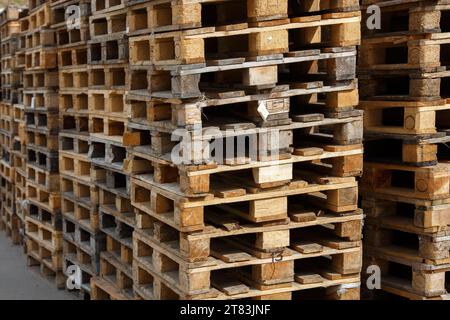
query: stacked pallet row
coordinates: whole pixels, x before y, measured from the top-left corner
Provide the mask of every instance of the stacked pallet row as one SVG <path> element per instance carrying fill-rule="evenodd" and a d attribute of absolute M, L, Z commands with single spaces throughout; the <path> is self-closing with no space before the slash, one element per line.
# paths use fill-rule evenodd
<path fill-rule="evenodd" d="M 360 39 L 360 17 L 358 1 L 309 1 L 305 2 L 244 0 L 228 2 L 216 1 L 158 1 L 127 1 L 130 66 L 128 73 L 126 100 L 128 119 L 122 142 L 127 149 L 110 149 L 110 161 L 116 161 L 131 177 L 131 184 L 111 179 L 115 187 L 130 187 L 132 212 L 127 198 L 116 198 L 116 210 L 136 221 L 135 231 L 128 224 L 111 220 L 110 226 L 123 233 L 134 247 L 122 251 L 122 258 L 132 263 L 132 271 L 109 268 L 120 289 L 111 286 L 101 278 L 91 279 L 92 297 L 96 299 L 123 299 L 131 289 L 137 299 L 294 299 L 312 297 L 358 300 L 362 259 L 361 244 L 362 212 L 357 208 L 358 187 L 355 177 L 362 171 L 362 113 L 354 108 L 358 103 L 358 88 L 355 80 L 356 48 Z"/>
<path fill-rule="evenodd" d="M 25 60 L 23 100 L 23 108 L 25 116 L 26 146 L 26 204 L 25 231 L 27 239 L 27 261 L 29 266 L 38 266 L 43 276 L 52 278 L 58 288 L 64 287 L 65 283 L 62 271 L 62 229 L 60 187 L 58 168 L 58 133 L 59 129 L 58 108 L 58 81 L 56 40 L 55 31 L 50 28 L 51 22 L 51 14 L 49 2 L 29 0 L 29 15 L 21 21 L 21 36 L 25 42 Z"/>
<path fill-rule="evenodd" d="M 27 210 L 26 191 L 26 156 L 27 158 L 26 145 L 25 118 L 23 99 L 23 84 L 24 78 L 23 73 L 25 66 L 26 37 L 24 33 L 20 32 L 17 36 L 17 46 L 12 57 L 12 67 L 15 77 L 18 81 L 17 86 L 13 90 L 16 90 L 16 95 L 13 91 L 13 104 L 14 112 L 13 117 L 16 134 L 14 137 L 13 146 L 14 173 L 15 177 L 14 180 L 16 212 L 20 220 L 20 231 L 22 238 L 22 244 L 26 251 L 25 226 L 25 218 Z M 22 9 L 19 15 L 19 23 L 20 31 L 23 22 L 26 18 L 28 14 L 28 9 Z"/>
<path fill-rule="evenodd" d="M 81 274 L 81 288 L 77 288 L 84 299 L 88 299 L 90 292 L 89 279 L 99 272 L 99 250 L 98 243 L 101 238 L 98 228 L 97 191 L 92 184 L 90 175 L 91 165 L 88 157 L 89 147 L 88 69 L 87 71 L 88 53 L 90 2 L 82 0 L 70 0 L 68 1 L 59 1 L 51 3 L 52 29 L 55 30 L 58 59 L 59 87 L 59 162 L 61 197 L 61 211 L 63 218 L 63 269 L 65 273 L 70 272 L 70 266 L 78 266 Z"/>
<path fill-rule="evenodd" d="M 0 13 L 1 59 L 1 92 L 2 100 L 0 104 L 0 153 L 1 157 L 0 162 L 0 197 L 1 207 L 0 211 L 1 223 L 6 230 L 6 234 L 11 237 L 14 244 L 19 244 L 22 240 L 22 235 L 23 223 L 16 211 L 15 191 L 15 163 L 16 137 L 19 131 L 19 127 L 15 120 L 16 115 L 15 110 L 15 105 L 18 101 L 18 88 L 21 83 L 21 73 L 16 71 L 14 64 L 15 54 L 18 47 L 18 34 L 20 30 L 19 19 L 22 13 L 21 9 L 17 7 L 7 7 Z"/>
<path fill-rule="evenodd" d="M 100 256 L 99 277 L 93 278 L 91 282 L 92 298 L 97 299 L 99 286 L 103 287 L 121 299 L 133 299 L 132 287 L 133 283 L 132 270 L 132 235 L 135 225 L 135 218 L 132 210 L 130 198 L 130 178 L 124 167 L 127 151 L 124 134 L 127 120 L 127 111 L 125 107 L 125 99 L 129 69 L 128 56 L 128 39 L 127 8 L 123 1 L 92 1 L 91 6 L 92 14 L 89 18 L 90 39 L 88 43 L 89 101 L 89 125 L 90 141 L 89 158 L 91 162 L 91 177 L 93 185 L 98 188 L 98 215 L 99 227 L 104 236 Z"/>
<path fill-rule="evenodd" d="M 364 109 L 365 153 L 364 175 L 361 187 L 364 211 L 367 215 L 365 231 L 365 260 L 367 265 L 378 265 L 381 270 L 381 285 L 383 290 L 409 299 L 447 299 L 450 286 L 450 242 L 449 238 L 450 212 L 449 182 L 450 178 L 450 153 L 447 145 L 450 140 L 449 68 L 450 30 L 450 1 L 410 1 L 406 3 L 366 0 L 363 5 L 377 4 L 381 9 L 382 24 L 379 30 L 365 30 L 360 53 L 359 73 L 361 101 L 360 106 Z"/>

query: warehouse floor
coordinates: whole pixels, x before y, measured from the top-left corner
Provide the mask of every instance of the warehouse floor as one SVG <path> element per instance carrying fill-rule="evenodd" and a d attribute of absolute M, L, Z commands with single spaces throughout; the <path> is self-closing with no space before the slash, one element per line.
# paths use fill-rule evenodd
<path fill-rule="evenodd" d="M 64 290 L 58 290 L 53 283 L 41 277 L 37 268 L 28 268 L 26 265 L 26 256 L 23 254 L 21 246 L 13 246 L 10 239 L 6 237 L 4 232 L 0 232 L 0 300 L 9 299 L 17 300 L 21 299 L 26 300 L 67 300 L 76 299 L 76 296 Z"/>

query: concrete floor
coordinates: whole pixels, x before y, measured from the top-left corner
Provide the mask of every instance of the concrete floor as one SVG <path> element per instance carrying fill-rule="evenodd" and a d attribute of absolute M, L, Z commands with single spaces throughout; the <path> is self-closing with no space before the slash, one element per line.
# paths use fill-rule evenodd
<path fill-rule="evenodd" d="M 78 299 L 75 295 L 70 293 L 65 290 L 58 290 L 55 285 L 51 281 L 41 277 L 39 271 L 36 267 L 30 268 L 26 266 L 26 257 L 23 253 L 23 247 L 12 245 L 10 238 L 7 238 L 4 232 L 0 230 L 0 300 L 10 299 L 11 300 L 69 300 Z"/>

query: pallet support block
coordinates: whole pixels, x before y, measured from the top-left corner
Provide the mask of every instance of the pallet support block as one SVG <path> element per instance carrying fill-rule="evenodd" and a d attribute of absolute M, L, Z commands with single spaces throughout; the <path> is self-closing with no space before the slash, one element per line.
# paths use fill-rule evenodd
<path fill-rule="evenodd" d="M 289 181 L 293 178 L 292 174 L 293 170 L 293 164 L 286 164 L 282 165 L 275 165 L 268 167 L 264 167 L 254 168 L 252 171 L 254 180 L 256 184 L 269 184 L 273 182 L 285 181 Z"/>
<path fill-rule="evenodd" d="M 278 83 L 278 68 L 275 64 L 275 66 L 256 67 L 245 69 L 243 75 L 243 84 L 249 86 L 272 85 Z"/>
<path fill-rule="evenodd" d="M 436 161 L 437 158 L 438 146 L 435 144 L 420 145 L 403 143 L 402 150 L 402 158 L 405 162 L 410 163 L 420 163 L 431 162 Z"/>
<path fill-rule="evenodd" d="M 413 275 L 412 286 L 413 290 L 420 294 L 424 294 L 426 296 L 438 296 L 446 293 L 445 282 L 445 272 L 428 273 L 420 270 L 413 269 Z"/>
<path fill-rule="evenodd" d="M 437 10 L 433 11 L 434 10 L 420 11 L 422 9 L 417 9 L 418 11 L 409 11 L 409 30 L 412 32 L 419 32 L 419 33 L 432 31 L 437 30 L 440 28 L 441 11 Z"/>
<path fill-rule="evenodd" d="M 188 233 L 182 233 L 180 237 L 180 251 L 183 257 L 187 259 L 191 262 L 199 261 L 203 261 L 209 257 L 210 253 L 210 239 L 202 239 L 194 240 L 188 239 Z"/>
<path fill-rule="evenodd" d="M 271 31 L 267 31 L 256 33 L 251 33 L 248 38 L 249 44 L 248 42 L 249 53 L 255 56 L 266 55 L 271 54 L 284 53 L 289 51 L 288 30 L 273 30 Z"/>
<path fill-rule="evenodd" d="M 263 21 L 267 20 L 276 19 L 286 18 L 288 14 L 288 0 L 249 0 L 247 3 L 247 15 L 250 21 Z"/>
<path fill-rule="evenodd" d="M 256 200 L 250 200 L 250 211 L 249 213 L 250 217 L 256 221 L 268 221 L 287 218 L 287 197 L 281 197 L 277 198 L 266 199 Z"/>

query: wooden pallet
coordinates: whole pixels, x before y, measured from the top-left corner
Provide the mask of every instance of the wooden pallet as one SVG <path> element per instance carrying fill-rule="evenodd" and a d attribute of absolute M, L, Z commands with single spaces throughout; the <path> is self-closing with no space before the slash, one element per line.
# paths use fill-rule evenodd
<path fill-rule="evenodd" d="M 373 70 L 369 74 L 360 72 L 358 77 L 361 89 L 360 94 L 362 100 L 378 100 L 383 99 L 389 101 L 394 101 L 421 102 L 432 101 L 439 102 L 440 98 L 448 98 L 448 85 L 450 73 L 443 67 L 439 67 L 418 71 L 404 69 L 388 71 L 384 70 Z"/>
<path fill-rule="evenodd" d="M 88 89 L 88 73 L 85 68 L 72 68 L 68 69 L 64 68 L 59 71 L 59 87 L 60 93 L 64 92 L 69 92 L 73 91 L 78 93 L 80 91 Z"/>
<path fill-rule="evenodd" d="M 444 162 L 449 160 L 449 150 L 446 144 L 450 141 L 450 137 L 444 133 L 417 136 L 415 135 L 389 134 L 379 133 L 365 133 L 365 153 L 364 157 L 370 162 L 377 162 L 401 164 L 416 166 L 433 166 L 439 162 Z"/>
<path fill-rule="evenodd" d="M 25 33 L 20 34 L 26 38 L 24 38 L 25 44 L 25 48 L 26 52 L 27 52 L 39 49 L 51 49 L 57 45 L 55 38 L 55 31 L 51 29 L 43 28 L 39 28 Z"/>
<path fill-rule="evenodd" d="M 87 49 L 88 57 L 87 61 L 89 65 L 102 64 L 128 63 L 128 39 L 120 37 L 117 39 L 112 39 L 105 42 L 92 39 L 88 42 L 88 51 Z"/>
<path fill-rule="evenodd" d="M 32 49 L 32 51 L 26 51 L 25 56 L 25 70 L 36 70 L 49 69 L 57 67 L 57 55 L 55 49 Z"/>
<path fill-rule="evenodd" d="M 439 101 L 425 102 L 421 102 L 369 101 L 360 101 L 360 108 L 364 110 L 364 128 L 369 133 L 383 133 L 398 134 L 421 135 L 432 134 L 441 131 L 450 131 L 450 104 L 447 104 L 444 99 Z"/>
<path fill-rule="evenodd" d="M 101 230 L 106 233 L 106 250 L 100 254 L 100 270 L 99 275 L 117 289 L 130 299 L 132 299 L 133 294 L 132 287 L 133 283 L 132 268 L 132 261 L 133 259 L 131 233 L 133 231 L 126 228 L 121 229 L 112 225 L 113 221 L 105 219 L 108 217 L 103 212 L 101 215 Z M 115 219 L 116 223 L 119 221 Z M 124 226 L 130 226 L 122 224 Z"/>
<path fill-rule="evenodd" d="M 51 192 L 56 192 L 60 190 L 59 173 L 51 172 L 29 163 L 26 166 L 26 173 L 27 181 L 31 182 Z"/>
<path fill-rule="evenodd" d="M 107 41 L 113 37 L 117 39 L 117 37 L 122 37 L 127 35 L 127 28 L 128 24 L 127 17 L 127 8 L 122 8 L 124 9 L 120 9 L 105 13 L 96 13 L 89 17 L 89 30 L 91 39 Z"/>
<path fill-rule="evenodd" d="M 104 279 L 114 286 L 129 299 L 133 299 L 133 278 L 131 264 L 132 256 L 120 256 L 123 252 L 118 253 L 114 252 L 107 251 L 101 253 L 100 260 L 100 270 L 99 275 Z M 131 254 L 127 250 L 128 255 Z"/>
<path fill-rule="evenodd" d="M 10 163 L 2 159 L 1 161 L 0 159 L 0 174 L 2 178 L 9 182 L 12 182 L 14 178 L 14 171 L 15 173 L 14 167 L 12 167 Z"/>
<path fill-rule="evenodd" d="M 365 230 L 365 241 L 368 246 L 376 247 L 381 249 L 386 248 L 404 248 L 417 256 L 417 260 L 422 259 L 421 262 L 432 265 L 444 265 L 450 263 L 450 241 L 448 238 L 449 231 L 439 231 L 434 233 L 426 232 L 415 226 L 411 218 L 398 216 L 380 216 L 376 218 L 371 217 L 366 219 Z"/>
<path fill-rule="evenodd" d="M 431 298 L 439 299 L 447 294 L 447 290 L 449 285 L 445 274 L 450 270 L 450 264 L 435 266 L 421 263 L 421 258 L 416 256 L 414 251 L 407 250 L 403 248 L 393 247 L 388 247 L 378 248 L 370 246 L 365 246 L 365 255 L 369 261 L 365 264 L 372 264 L 380 266 L 382 274 L 381 280 L 382 288 L 405 297 L 414 299 Z"/>
<path fill-rule="evenodd" d="M 356 191 L 354 178 L 337 178 L 332 182 L 326 184 L 308 183 L 300 179 L 295 179 L 288 185 L 273 190 L 259 191 L 255 193 L 241 194 L 233 197 L 225 198 L 217 197 L 212 194 L 195 198 L 187 198 L 181 193 L 177 191 L 178 187 L 170 184 L 166 185 L 155 183 L 150 175 L 133 176 L 131 183 L 131 201 L 133 206 L 180 231 L 195 231 L 204 229 L 204 217 L 208 211 L 221 208 L 246 219 L 252 222 L 263 222 L 286 219 L 288 214 L 288 199 L 290 195 L 310 194 L 314 193 L 313 200 L 325 208 L 337 212 L 356 210 Z"/>
<path fill-rule="evenodd" d="M 35 89 L 37 90 L 57 88 L 58 86 L 58 71 L 25 71 L 23 74 L 23 83 L 24 87 L 28 90 Z"/>
<path fill-rule="evenodd" d="M 60 1 L 51 4 L 51 26 L 56 32 L 56 42 L 59 47 L 63 47 L 74 46 L 85 43 L 89 38 L 89 31 L 88 18 L 90 14 L 90 2 L 86 1 L 72 0 L 74 1 Z M 79 24 L 74 28 L 68 28 L 66 18 L 66 10 L 73 5 L 77 6 L 79 10 L 80 16 Z"/>
<path fill-rule="evenodd" d="M 277 222 L 255 224 L 228 213 L 211 212 L 206 218 L 205 229 L 201 231 L 188 233 L 180 232 L 162 222 L 150 217 L 140 210 L 135 209 L 137 224 L 134 234 L 135 248 L 143 246 L 155 246 L 183 260 L 186 267 L 191 268 L 204 267 L 212 270 L 235 267 L 242 261 L 242 266 L 249 264 L 254 264 L 269 258 L 285 256 L 289 259 L 293 252 L 292 250 L 302 253 L 319 253 L 323 249 L 310 244 L 316 243 L 331 248 L 341 250 L 360 246 L 361 230 L 361 211 L 350 211 L 340 216 L 307 204 L 292 209 L 289 219 L 281 220 Z M 335 228 L 327 231 L 322 227 L 329 224 Z M 312 251 L 308 252 L 309 247 Z"/>
<path fill-rule="evenodd" d="M 16 20 L 14 21 L 12 21 L 6 22 L 0 26 L 0 35 L 2 39 L 2 41 L 9 39 L 12 36 L 20 32 L 20 23 Z"/>
<path fill-rule="evenodd" d="M 358 176 L 361 172 L 362 166 L 361 145 L 355 145 L 342 147 L 327 145 L 323 149 L 318 147 L 310 148 L 296 148 L 293 155 L 288 158 L 269 161 L 251 161 L 247 163 L 229 165 L 225 164 L 214 164 L 194 166 L 182 165 L 175 167 L 171 163 L 145 152 L 143 148 L 135 148 L 126 160 L 126 172 L 130 174 L 148 174 L 153 173 L 153 178 L 156 183 L 165 184 L 178 184 L 181 192 L 187 195 L 191 195 L 217 192 L 215 196 L 224 198 L 246 193 L 246 187 L 249 193 L 252 189 L 265 188 L 271 188 L 288 184 L 293 179 L 296 171 L 302 168 L 329 174 L 338 177 Z M 225 187 L 222 193 L 217 187 L 221 185 Z"/>
<path fill-rule="evenodd" d="M 98 210 L 97 206 L 93 205 L 87 205 L 85 198 L 81 199 L 72 195 L 73 192 L 62 191 L 61 196 L 62 194 L 61 207 L 61 211 L 64 217 L 69 218 L 74 221 L 75 221 L 81 226 L 92 232 L 93 231 L 97 231 L 99 228 L 99 217 Z M 88 189 L 87 192 L 91 192 L 93 191 Z M 94 194 L 96 195 L 96 190 L 94 190 Z"/>
<path fill-rule="evenodd" d="M 360 144 L 362 139 L 362 120 L 359 114 L 341 119 L 325 118 L 321 115 L 315 114 L 299 115 L 298 121 L 285 125 L 267 128 L 256 127 L 253 123 L 237 122 L 234 118 L 231 123 L 218 126 L 209 126 L 204 129 L 200 126 L 188 126 L 191 130 L 183 128 L 177 130 L 169 129 L 175 126 L 169 121 L 155 121 L 149 124 L 145 125 L 128 122 L 127 131 L 122 140 L 124 146 L 133 146 L 136 152 L 155 158 L 157 162 L 188 166 L 217 164 L 236 165 L 265 161 L 283 160 L 292 157 L 292 155 L 304 155 L 306 151 L 301 149 L 312 147 L 331 150 L 348 150 L 353 148 L 349 145 Z M 236 149 L 235 147 L 241 144 L 244 138 L 249 138 L 249 143 Z M 214 149 L 219 153 L 213 154 Z M 326 146 L 337 146 L 330 148 Z M 227 119 L 222 118 L 226 123 Z M 209 123 L 206 119 L 205 124 Z"/>
<path fill-rule="evenodd" d="M 62 219 L 59 211 L 50 211 L 45 207 L 31 201 L 25 201 L 20 204 L 24 209 L 25 216 L 30 218 L 34 221 L 38 221 L 41 225 L 49 229 L 57 231 L 62 231 Z"/>
<path fill-rule="evenodd" d="M 163 1 L 157 4 L 148 4 L 147 1 L 129 1 L 128 19 L 130 26 L 130 35 L 155 32 L 162 32 L 183 29 L 188 29 L 202 27 L 228 25 L 232 23 L 238 26 L 246 23 L 249 27 L 264 25 L 264 23 L 272 25 L 284 24 L 289 12 L 292 16 L 299 17 L 302 15 L 308 15 L 313 16 L 309 19 L 320 19 L 320 14 L 324 12 L 341 11 L 351 11 L 359 9 L 357 2 L 342 4 L 329 4 L 319 1 L 315 1 L 311 2 L 307 5 L 290 3 L 287 1 L 263 3 L 260 1 L 238 1 L 232 4 L 224 4 L 217 1 L 208 2 L 202 1 L 197 1 L 194 3 L 186 3 L 174 4 L 169 1 Z M 215 19 L 210 16 L 219 11 L 221 15 Z M 208 12 L 210 15 L 202 15 L 202 12 Z M 155 15 L 158 19 L 152 20 Z"/>
<path fill-rule="evenodd" d="M 66 24 L 66 10 L 68 10 L 69 6 L 74 5 L 79 6 L 80 12 L 80 17 L 86 17 L 91 14 L 90 9 L 90 1 L 80 0 L 59 0 L 55 1 L 51 1 L 50 7 L 51 13 L 51 28 L 57 28 L 61 26 Z"/>
<path fill-rule="evenodd" d="M 174 67 L 153 65 L 152 61 L 146 61 L 142 54 L 133 50 L 141 50 L 141 41 L 133 44 L 130 54 L 131 67 L 130 72 L 129 89 L 132 97 L 137 96 L 173 99 L 199 98 L 203 95 L 211 99 L 225 98 L 238 100 L 244 95 L 249 95 L 256 93 L 279 92 L 280 95 L 303 95 L 321 92 L 328 93 L 340 85 L 349 85 L 348 81 L 355 79 L 355 52 L 353 47 L 322 49 L 322 53 L 318 50 L 307 50 L 297 51 L 289 56 L 284 57 L 280 54 L 262 57 L 257 61 L 248 61 L 238 58 L 219 60 L 207 66 L 201 64 L 182 66 L 178 65 Z M 328 74 L 318 73 L 317 66 L 318 62 L 322 65 L 321 69 Z M 344 83 L 334 83 L 340 80 Z M 290 74 L 287 69 L 291 70 Z"/>
<path fill-rule="evenodd" d="M 13 214 L 10 214 L 4 211 L 3 207 L 1 210 L 2 210 L 1 216 L 3 228 L 7 237 L 11 239 L 11 243 L 14 245 L 19 245 L 23 244 L 23 227 L 21 226 L 21 222 L 17 215 Z M 1 231 L 2 227 L 0 227 Z"/>
<path fill-rule="evenodd" d="M 34 165 L 43 169 L 49 172 L 58 172 L 58 156 L 56 151 L 50 151 L 44 146 L 33 145 L 36 143 L 31 140 L 27 140 L 32 142 L 27 145 L 27 164 Z M 44 139 L 50 136 L 43 135 L 38 138 Z M 27 138 L 31 137 L 28 134 Z"/>
<path fill-rule="evenodd" d="M 6 236 L 10 238 L 13 244 L 21 244 L 22 242 L 23 229 L 22 228 L 21 222 L 17 214 L 16 208 L 15 197 L 15 191 L 13 182 L 8 181 L 9 177 L 4 177 L 2 173 L 1 177 L 0 198 L 1 203 L 0 210 L 0 218 L 2 222 L 2 227 L 5 231 Z"/>
<path fill-rule="evenodd" d="M 375 4 L 381 8 L 381 14 L 384 16 L 383 21 L 383 28 L 380 30 L 370 30 L 364 29 L 365 33 L 363 37 L 367 38 L 386 35 L 387 36 L 396 32 L 401 32 L 405 34 L 416 34 L 440 32 L 444 34 L 448 33 L 450 29 L 447 22 L 449 15 L 447 1 L 429 1 L 429 2 L 417 0 L 397 2 L 372 0 L 364 0 L 360 3 L 363 10 L 363 19 L 367 20 L 370 13 L 365 13 L 368 6 Z"/>
<path fill-rule="evenodd" d="M 380 37 L 364 39 L 362 42 L 362 48 L 360 54 L 361 59 L 359 69 L 364 72 L 365 71 L 369 72 L 372 70 L 391 70 L 406 69 L 417 70 L 444 66 L 448 66 L 448 62 L 445 57 L 448 51 L 450 40 L 450 32 L 444 33 L 439 32 L 431 34 L 408 35 Z"/>
<path fill-rule="evenodd" d="M 77 111 L 73 111 L 71 109 L 61 112 L 59 117 L 60 123 L 60 138 L 62 134 L 67 135 L 73 135 L 77 136 L 78 135 L 84 138 L 89 138 L 88 131 L 88 125 L 89 123 L 88 114 L 85 110 Z M 68 96 L 63 96 L 66 98 Z M 66 138 L 68 136 L 63 136 Z"/>
<path fill-rule="evenodd" d="M 12 144 L 11 143 L 11 135 L 16 133 L 12 118 L 8 116 L 2 116 L 0 119 L 0 131 L 3 137 L 4 138 L 8 137 L 8 141 L 2 141 L 1 140 L 2 144 L 9 148 Z"/>
<path fill-rule="evenodd" d="M 85 130 L 77 130 L 74 132 L 68 131 L 70 130 L 65 130 L 65 132 L 60 132 L 59 147 L 59 152 L 63 153 L 74 154 L 87 157 L 89 149 L 89 144 L 90 140 L 88 135 L 80 134 Z"/>
<path fill-rule="evenodd" d="M 51 22 L 51 18 L 50 3 L 45 3 L 41 1 L 37 6 L 33 6 L 30 4 L 34 1 L 30 1 L 29 8 L 29 12 L 27 16 L 21 21 L 21 31 L 31 31 L 40 28 L 45 27 L 49 27 Z"/>
<path fill-rule="evenodd" d="M 25 231 L 28 239 L 31 239 L 36 242 L 41 246 L 52 252 L 57 252 L 62 250 L 62 243 L 63 235 L 61 231 L 55 231 L 52 227 L 42 223 L 41 222 L 29 217 L 25 217 Z"/>
<path fill-rule="evenodd" d="M 126 80 L 128 77 L 128 63 L 126 64 L 97 65 L 89 65 L 88 70 L 88 79 L 89 89 L 93 89 L 93 93 L 97 90 L 120 90 L 126 88 Z"/>
<path fill-rule="evenodd" d="M 79 23 L 81 24 L 77 27 L 72 29 L 67 28 L 66 22 L 63 22 L 60 26 L 55 28 L 56 40 L 56 45 L 60 48 L 76 46 L 81 45 L 85 45 L 88 40 L 90 39 L 89 34 L 89 27 L 87 18 L 81 18 Z"/>
<path fill-rule="evenodd" d="M 87 45 L 83 45 L 75 46 L 58 48 L 58 67 L 60 70 L 73 67 L 76 68 L 81 68 L 87 64 L 88 58 L 88 52 Z"/>
<path fill-rule="evenodd" d="M 9 21 L 13 21 L 17 20 L 21 17 L 26 14 L 28 10 L 19 6 L 9 5 L 5 7 L 5 8 L 0 14 L 0 25 L 3 25 Z"/>
<path fill-rule="evenodd" d="M 93 15 L 100 14 L 104 12 L 112 11 L 121 9 L 121 8 L 125 7 L 125 1 L 123 0 L 93 0 L 95 1 L 91 1 L 91 7 L 92 13 Z"/>
<path fill-rule="evenodd" d="M 96 115 L 91 113 L 89 116 L 89 131 L 91 135 L 92 140 L 96 139 L 97 140 L 104 141 L 121 145 L 123 144 L 123 137 L 127 120 L 124 114 L 117 115 L 113 113 L 113 114 Z M 120 94 L 119 97 L 113 97 L 120 99 Z M 115 106 L 120 105 L 120 102 Z"/>
<path fill-rule="evenodd" d="M 130 300 L 130 298 L 122 293 L 114 286 L 105 280 L 99 277 L 92 277 L 90 282 L 91 288 L 91 300 Z"/>
<path fill-rule="evenodd" d="M 371 194 L 363 193 L 362 200 L 362 207 L 367 216 L 373 219 L 386 217 L 389 218 L 409 218 L 408 224 L 415 227 L 411 230 L 416 230 L 421 233 L 436 233 L 446 231 L 450 223 L 450 200 L 448 199 L 429 201 L 424 202 L 406 197 L 401 197 L 369 193 Z"/>
<path fill-rule="evenodd" d="M 24 89 L 23 92 L 24 97 L 23 98 L 23 102 L 24 110 L 32 112 L 41 111 L 49 111 L 58 110 L 58 94 L 53 90 L 28 90 Z"/>
<path fill-rule="evenodd" d="M 262 264 L 256 264 L 247 269 L 244 262 L 232 269 L 216 271 L 206 268 L 201 271 L 194 269 L 188 269 L 178 260 L 172 260 L 173 256 L 167 255 L 152 247 L 141 247 L 143 251 L 152 252 L 150 256 L 135 257 L 135 263 L 140 269 L 152 274 L 166 282 L 174 291 L 179 292 L 188 299 L 194 299 L 198 297 L 215 297 L 220 290 L 222 298 L 228 299 L 238 298 L 233 296 L 245 295 L 252 291 L 250 295 L 260 295 L 265 291 L 292 287 L 294 279 L 302 284 L 320 283 L 324 281 L 347 278 L 355 275 L 361 267 L 361 251 L 348 252 L 341 255 L 332 255 L 332 267 L 321 261 L 320 254 L 304 263 L 303 267 L 295 267 L 294 260 L 290 260 L 291 257 L 285 257 L 280 261 L 275 261 L 271 258 L 259 261 Z M 308 268 L 309 262 L 316 265 L 315 270 Z M 143 278 L 138 278 L 135 282 L 140 283 Z M 318 273 L 322 275 L 318 277 Z"/>
<path fill-rule="evenodd" d="M 15 195 L 16 207 L 19 215 L 23 217 L 24 216 L 23 211 L 22 204 L 23 202 L 26 198 L 26 177 L 25 172 L 17 168 L 16 167 L 15 173 L 15 177 L 14 181 L 15 191 L 14 189 Z"/>
<path fill-rule="evenodd" d="M 98 260 L 100 253 L 106 249 L 106 240 L 105 235 L 94 230 L 90 227 L 89 223 L 85 223 L 84 221 L 77 218 L 70 214 L 64 214 L 63 219 L 63 229 L 64 239 L 74 244 L 81 250 L 87 254 L 91 257 L 98 257 L 94 260 Z M 96 265 L 96 270 L 98 269 L 98 265 Z"/>
<path fill-rule="evenodd" d="M 120 141 L 111 140 L 116 137 L 116 140 L 120 140 L 123 138 L 119 136 L 105 136 L 99 133 L 95 134 L 91 133 L 90 138 L 91 141 L 88 156 L 91 163 L 106 169 L 110 169 L 114 171 L 123 173 L 124 165 L 124 161 L 127 156 L 127 150 Z M 98 180 L 96 177 L 94 180 Z M 103 176 L 104 179 L 104 173 Z"/>
<path fill-rule="evenodd" d="M 80 262 L 77 257 L 76 253 L 64 253 L 63 262 L 63 270 L 65 270 L 71 266 L 76 265 L 81 271 L 81 287 L 78 289 L 68 290 L 71 292 L 78 291 L 77 293 L 81 301 L 82 300 L 91 300 L 90 295 L 91 290 L 90 285 L 90 279 L 97 274 L 91 270 L 89 266 L 86 262 Z M 68 277 L 71 276 L 65 271 L 65 276 Z"/>
<path fill-rule="evenodd" d="M 27 236 L 27 265 L 30 267 L 34 266 L 38 266 L 42 275 L 47 278 L 51 279 L 55 284 L 58 289 L 62 289 L 65 287 L 65 283 L 66 279 L 62 271 L 62 252 L 53 252 L 37 241 Z"/>
<path fill-rule="evenodd" d="M 27 182 L 27 187 L 26 192 L 27 198 L 30 202 L 35 204 L 45 209 L 50 212 L 55 212 L 60 210 L 60 204 L 61 200 L 59 191 L 52 193 L 43 188 L 38 185 L 36 185 L 31 182 Z"/>
<path fill-rule="evenodd" d="M 60 172 L 67 177 L 76 177 L 75 180 L 81 181 L 87 184 L 90 184 L 90 171 L 91 167 L 90 162 L 85 155 L 78 155 L 71 153 L 63 152 L 59 154 L 60 166 L 59 164 Z"/>
<path fill-rule="evenodd" d="M 324 15 L 315 21 L 303 21 L 301 17 L 287 20 L 282 25 L 254 27 L 250 28 L 245 24 L 224 26 L 223 28 L 215 27 L 196 28 L 192 30 L 174 31 L 130 38 L 130 41 L 144 41 L 145 46 L 140 48 L 156 53 L 149 58 L 152 64 L 159 65 L 172 65 L 204 63 L 207 58 L 220 53 L 233 57 L 252 57 L 283 53 L 289 52 L 289 34 L 298 34 L 299 42 L 295 44 L 301 48 L 303 36 L 312 28 L 316 28 L 319 34 L 323 31 L 329 29 L 331 33 L 329 38 L 323 35 L 322 45 L 349 46 L 359 44 L 359 27 L 360 15 L 358 11 L 353 13 L 333 13 Z M 218 42 L 219 46 L 223 45 L 227 48 L 227 52 L 206 51 L 206 44 L 214 41 Z M 266 41 L 268 36 L 278 41 Z M 131 45 L 129 49 L 138 48 L 139 46 Z M 175 51 L 175 46 L 181 49 Z"/>
<path fill-rule="evenodd" d="M 280 293 L 286 293 L 313 288 L 327 287 L 333 284 L 346 283 L 356 283 L 357 274 L 341 274 L 337 272 L 330 272 L 326 263 L 320 267 L 322 261 L 321 257 L 310 261 L 317 264 L 315 270 L 307 272 L 308 268 L 302 269 L 295 269 L 293 261 L 283 261 L 273 262 L 270 258 L 266 265 L 262 265 L 251 268 L 254 277 L 259 280 L 265 279 L 274 284 L 263 288 L 254 281 L 245 269 L 222 274 L 211 274 L 211 282 L 214 287 L 206 289 L 201 287 L 208 280 L 203 273 L 187 273 L 173 260 L 161 252 L 154 250 L 152 254 L 152 259 L 139 258 L 135 256 L 133 264 L 134 288 L 140 297 L 146 299 L 219 299 L 223 300 L 249 298 Z M 190 286 L 194 293 L 187 293 L 183 287 Z M 284 299 L 289 299 L 291 295 L 287 295 Z M 285 276 L 284 280 L 277 278 Z"/>
<path fill-rule="evenodd" d="M 124 98 L 125 96 L 125 90 L 101 90 L 89 89 L 89 112 L 92 117 L 101 117 L 104 119 L 107 117 L 120 117 L 125 118 L 127 117 Z M 94 130 L 93 133 L 98 131 Z"/>
<path fill-rule="evenodd" d="M 345 118 L 359 115 L 356 111 L 352 111 L 357 102 L 357 91 L 352 83 L 348 84 L 341 83 L 336 85 L 315 87 L 313 85 L 307 89 L 290 89 L 286 86 L 278 86 L 272 89 L 255 92 L 251 92 L 243 90 L 235 90 L 228 96 L 211 96 L 203 100 L 179 102 L 163 98 L 157 98 L 159 92 L 155 92 L 155 98 L 145 94 L 140 95 L 139 91 L 128 91 L 126 98 L 126 104 L 129 111 L 130 125 L 136 125 L 149 126 L 165 132 L 174 131 L 177 127 L 189 130 L 202 127 L 208 127 L 224 129 L 251 129 L 252 125 L 260 127 L 266 127 L 287 125 L 293 122 L 316 122 L 329 118 Z M 267 111 L 267 116 L 263 117 L 259 110 L 264 107 Z M 319 94 L 325 96 L 323 100 L 315 100 L 314 97 Z M 308 119 L 307 114 L 318 116 Z M 302 103 L 302 107 L 297 109 L 298 103 Z M 225 111 L 230 117 L 223 117 Z M 231 127 L 235 123 L 237 128 Z M 203 92 L 208 96 L 209 92 Z"/>
<path fill-rule="evenodd" d="M 449 192 L 449 169 L 448 164 L 442 163 L 435 166 L 421 167 L 412 167 L 401 165 L 374 163 L 367 162 L 364 169 L 363 178 L 361 182 L 362 190 L 367 191 L 371 191 L 379 193 L 417 198 L 422 199 L 443 199 L 448 198 Z"/>

